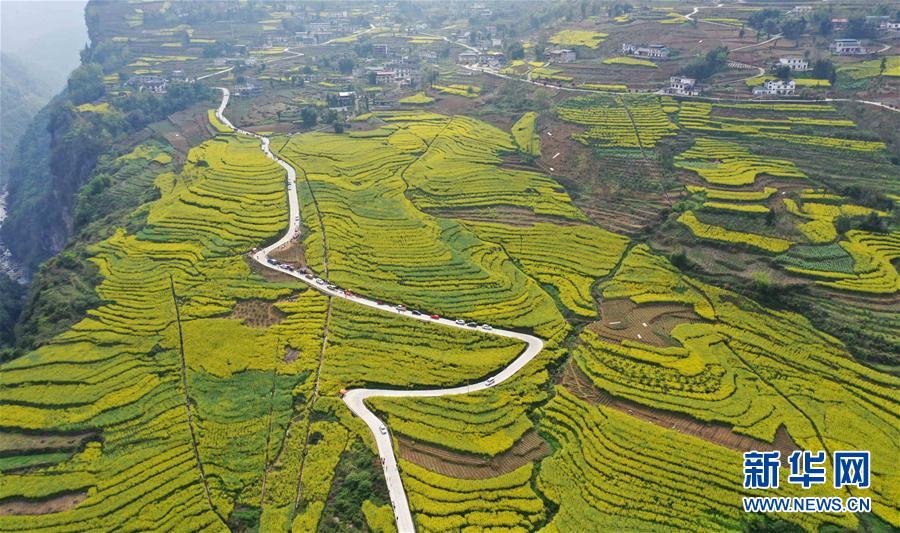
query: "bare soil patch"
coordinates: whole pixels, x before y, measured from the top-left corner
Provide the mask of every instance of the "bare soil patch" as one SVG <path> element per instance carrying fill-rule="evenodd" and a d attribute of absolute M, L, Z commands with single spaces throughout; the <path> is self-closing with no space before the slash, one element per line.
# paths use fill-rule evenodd
<path fill-rule="evenodd" d="M 281 262 L 289 264 L 296 268 L 306 267 L 305 252 L 305 248 L 301 241 L 295 240 L 291 240 L 283 246 L 271 252 L 269 256 Z"/>
<path fill-rule="evenodd" d="M 244 257 L 252 272 L 259 275 L 269 282 L 290 282 L 297 281 L 295 278 L 284 273 L 261 266 L 248 255 Z"/>
<path fill-rule="evenodd" d="M 405 437 L 398 437 L 400 457 L 434 472 L 451 477 L 463 479 L 486 479 L 514 471 L 524 465 L 542 458 L 550 453 L 550 447 L 535 431 L 531 430 L 525 434 L 510 450 L 489 459 L 474 455 L 452 451 L 424 443 L 419 443 Z"/>
<path fill-rule="evenodd" d="M 32 434 L 5 432 L 0 434 L 0 456 L 16 455 L 14 452 L 27 452 L 31 453 L 70 450 L 80 448 L 84 442 L 98 435 L 97 433 L 90 432 L 67 434 Z"/>
<path fill-rule="evenodd" d="M 65 493 L 47 499 L 39 500 L 33 500 L 22 498 L 12 498 L 0 502 L 0 515 L 37 515 L 57 513 L 71 509 L 75 507 L 86 499 L 88 495 L 86 492 Z"/>
<path fill-rule="evenodd" d="M 783 425 L 778 428 L 772 444 L 748 436 L 735 433 L 732 428 L 724 424 L 699 421 L 687 415 L 648 407 L 629 400 L 613 396 L 599 388 L 580 370 L 571 358 L 564 367 L 559 383 L 579 398 L 594 405 L 601 405 L 619 410 L 644 421 L 685 434 L 700 438 L 714 444 L 738 451 L 765 451 L 780 450 L 783 462 L 794 451 L 799 449 Z"/>
<path fill-rule="evenodd" d="M 638 305 L 628 299 L 617 299 L 600 301 L 601 320 L 590 324 L 588 328 L 602 337 L 616 341 L 631 340 L 661 347 L 679 345 L 668 334 L 679 324 L 703 321 L 690 307 L 676 304 L 652 304 Z"/>
<path fill-rule="evenodd" d="M 273 303 L 255 299 L 249 300 L 239 301 L 235 306 L 230 317 L 239 319 L 245 324 L 251 327 L 258 328 L 265 328 L 280 323 L 286 315 L 277 309 Z"/>
<path fill-rule="evenodd" d="M 558 225 L 572 225 L 577 224 L 574 220 L 546 215 L 537 214 L 526 208 L 511 206 L 500 206 L 502 207 L 481 208 L 429 209 L 425 211 L 429 214 L 439 218 L 461 219 L 461 221 L 486 222 L 497 222 L 514 226 L 530 226 L 538 222 L 552 223 Z"/>
<path fill-rule="evenodd" d="M 292 363 L 298 358 L 300 354 L 299 350 L 288 347 L 285 348 L 284 362 L 288 363 Z"/>

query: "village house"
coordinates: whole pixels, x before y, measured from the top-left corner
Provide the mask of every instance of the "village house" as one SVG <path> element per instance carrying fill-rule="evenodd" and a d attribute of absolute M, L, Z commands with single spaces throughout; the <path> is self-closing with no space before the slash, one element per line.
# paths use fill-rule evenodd
<path fill-rule="evenodd" d="M 849 19 L 845 18 L 831 18 L 832 29 L 835 31 L 841 31 L 846 30 L 849 23 Z"/>
<path fill-rule="evenodd" d="M 547 55 L 550 60 L 556 63 L 570 63 L 575 61 L 577 57 L 575 51 L 568 49 L 555 49 L 547 52 Z"/>
<path fill-rule="evenodd" d="M 754 87 L 752 91 L 754 95 L 788 96 L 794 94 L 796 87 L 796 82 L 793 80 L 784 81 L 786 80 L 775 79 L 777 80 L 768 80 L 761 86 Z"/>
<path fill-rule="evenodd" d="M 235 86 L 232 92 L 236 97 L 251 96 L 257 95 L 261 93 L 261 88 L 255 79 L 249 77 L 243 84 Z"/>
<path fill-rule="evenodd" d="M 809 61 L 805 58 L 801 56 L 787 56 L 779 58 L 779 59 L 775 66 L 778 67 L 787 66 L 793 71 L 805 71 L 809 70 Z"/>
<path fill-rule="evenodd" d="M 868 53 L 868 49 L 862 45 L 859 39 L 852 39 L 847 38 L 843 39 L 836 39 L 828 46 L 832 53 L 836 55 L 864 55 Z"/>
<path fill-rule="evenodd" d="M 356 107 L 356 93 L 353 91 L 343 91 L 336 94 L 329 94 L 326 98 L 330 109 L 338 111 L 347 111 Z"/>
<path fill-rule="evenodd" d="M 397 76 L 396 71 L 390 70 L 375 70 L 375 80 L 377 85 L 384 85 L 396 82 Z"/>
<path fill-rule="evenodd" d="M 669 84 L 663 91 L 668 94 L 687 96 L 696 96 L 701 94 L 701 89 L 695 80 L 696 79 L 678 76 L 670 77 Z"/>
<path fill-rule="evenodd" d="M 467 50 L 457 55 L 457 63 L 465 65 L 474 65 L 480 63 L 482 59 L 482 54 L 471 50 Z"/>
<path fill-rule="evenodd" d="M 879 29 L 883 30 L 892 31 L 900 31 L 900 21 L 895 22 L 887 20 L 889 21 L 882 21 L 879 26 Z"/>
<path fill-rule="evenodd" d="M 167 91 L 168 80 L 162 76 L 156 75 L 136 75 L 131 77 L 127 80 L 126 85 L 139 92 L 148 92 L 156 94 L 165 94 Z"/>
<path fill-rule="evenodd" d="M 642 45 L 630 43 L 622 43 L 622 50 L 623 54 L 638 57 L 664 59 L 669 57 L 670 51 L 667 46 L 659 44 L 652 44 Z"/>

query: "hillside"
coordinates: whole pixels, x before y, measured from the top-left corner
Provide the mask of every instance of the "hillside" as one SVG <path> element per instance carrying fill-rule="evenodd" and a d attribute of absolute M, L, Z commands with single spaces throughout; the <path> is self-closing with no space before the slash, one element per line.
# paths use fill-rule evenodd
<path fill-rule="evenodd" d="M 84 12 L 92 41 L 60 94 L 30 122 L 10 182 L 10 216 L 1 234 L 34 271 L 19 318 L 10 304 L 0 309 L 0 531 L 201 531 L 274 532 L 589 531 L 892 531 L 900 527 L 900 270 L 900 175 L 890 70 L 874 64 L 894 37 L 878 9 L 837 1 L 827 9 L 771 9 L 753 4 L 602 3 L 596 0 L 377 3 L 91 1 Z M 829 70 L 834 82 L 768 64 L 786 53 Z M 832 37 L 860 33 L 871 50 L 846 56 L 828 47 Z M 757 512 L 747 502 L 829 505 L 812 512 Z M 782 93 L 760 94 L 757 78 L 778 77 Z M 869 463 L 844 462 L 840 454 L 864 452 Z M 822 27 L 845 15 L 848 28 Z"/>

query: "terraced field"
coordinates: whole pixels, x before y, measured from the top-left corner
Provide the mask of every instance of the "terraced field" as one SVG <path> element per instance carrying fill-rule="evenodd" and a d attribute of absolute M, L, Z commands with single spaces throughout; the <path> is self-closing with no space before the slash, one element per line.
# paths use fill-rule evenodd
<path fill-rule="evenodd" d="M 897 452 L 897 403 L 888 391 L 898 386 L 897 378 L 868 369 L 850 359 L 839 342 L 816 331 L 805 319 L 795 314 L 768 310 L 732 293 L 687 278 L 642 245 L 631 250 L 614 276 L 600 286 L 605 298 L 627 298 L 636 303 L 676 303 L 689 305 L 705 321 L 678 325 L 669 333 L 681 346 L 661 349 L 630 340 L 615 345 L 586 330 L 581 336 L 581 343 L 573 353 L 580 368 L 602 389 L 643 404 L 686 413 L 703 420 L 720 421 L 733 425 L 736 431 L 770 442 L 782 423 L 801 448 L 830 450 L 850 446 L 874 450 L 872 455 L 894 456 Z M 895 483 L 893 469 L 885 463 L 872 465 L 881 480 L 871 493 L 879 514 L 896 519 L 897 507 L 888 487 Z"/>

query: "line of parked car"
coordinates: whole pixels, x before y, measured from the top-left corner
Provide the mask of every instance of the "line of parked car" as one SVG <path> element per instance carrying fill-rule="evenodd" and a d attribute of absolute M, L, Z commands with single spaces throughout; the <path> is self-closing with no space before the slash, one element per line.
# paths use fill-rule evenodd
<path fill-rule="evenodd" d="M 336 286 L 319 277 L 315 277 L 306 267 L 300 267 L 295 269 L 292 265 L 280 262 L 272 258 L 266 258 L 267 263 L 272 266 L 285 269 L 292 272 L 297 272 L 307 279 L 312 281 L 319 286 L 323 286 L 329 290 L 341 292 L 347 297 L 356 296 L 351 290 L 347 289 L 343 290 Z M 408 312 L 413 316 L 423 316 L 422 312 L 416 309 L 410 310 L 405 306 L 401 304 L 394 305 L 386 303 L 382 301 L 376 301 L 376 305 L 392 308 L 399 313 L 404 313 Z M 486 323 L 479 325 L 474 321 L 467 321 L 463 319 L 457 319 L 453 322 L 460 327 L 480 328 L 486 331 L 492 330 L 492 326 Z M 491 388 L 495 383 L 495 378 L 491 377 L 485 381 L 486 386 Z M 428 316 L 436 321 L 442 318 L 437 314 L 432 314 Z M 384 426 L 380 426 L 380 430 L 382 434 L 386 434 L 387 430 Z M 252 251 L 253 255 L 258 251 L 255 247 Z"/>
<path fill-rule="evenodd" d="M 346 296 L 356 296 L 351 290 L 341 290 L 338 286 L 329 283 L 320 277 L 316 277 L 304 267 L 295 268 L 291 265 L 280 262 L 272 258 L 266 258 L 267 263 L 275 267 L 302 274 L 306 279 L 312 281 L 319 286 L 323 286 L 329 290 L 341 292 Z M 422 312 L 416 309 L 410 310 L 405 306 L 401 304 L 394 305 L 379 301 L 375 301 L 378 306 L 392 307 L 399 313 L 408 313 L 414 316 L 424 316 Z M 458 319 L 454 321 L 456 325 L 474 328 L 480 328 L 486 331 L 493 330 L 491 325 L 484 323 L 479 326 L 477 322 Z M 441 319 L 441 315 L 436 314 L 427 315 L 432 319 L 437 320 Z M 253 254 L 258 250 L 254 249 Z"/>

